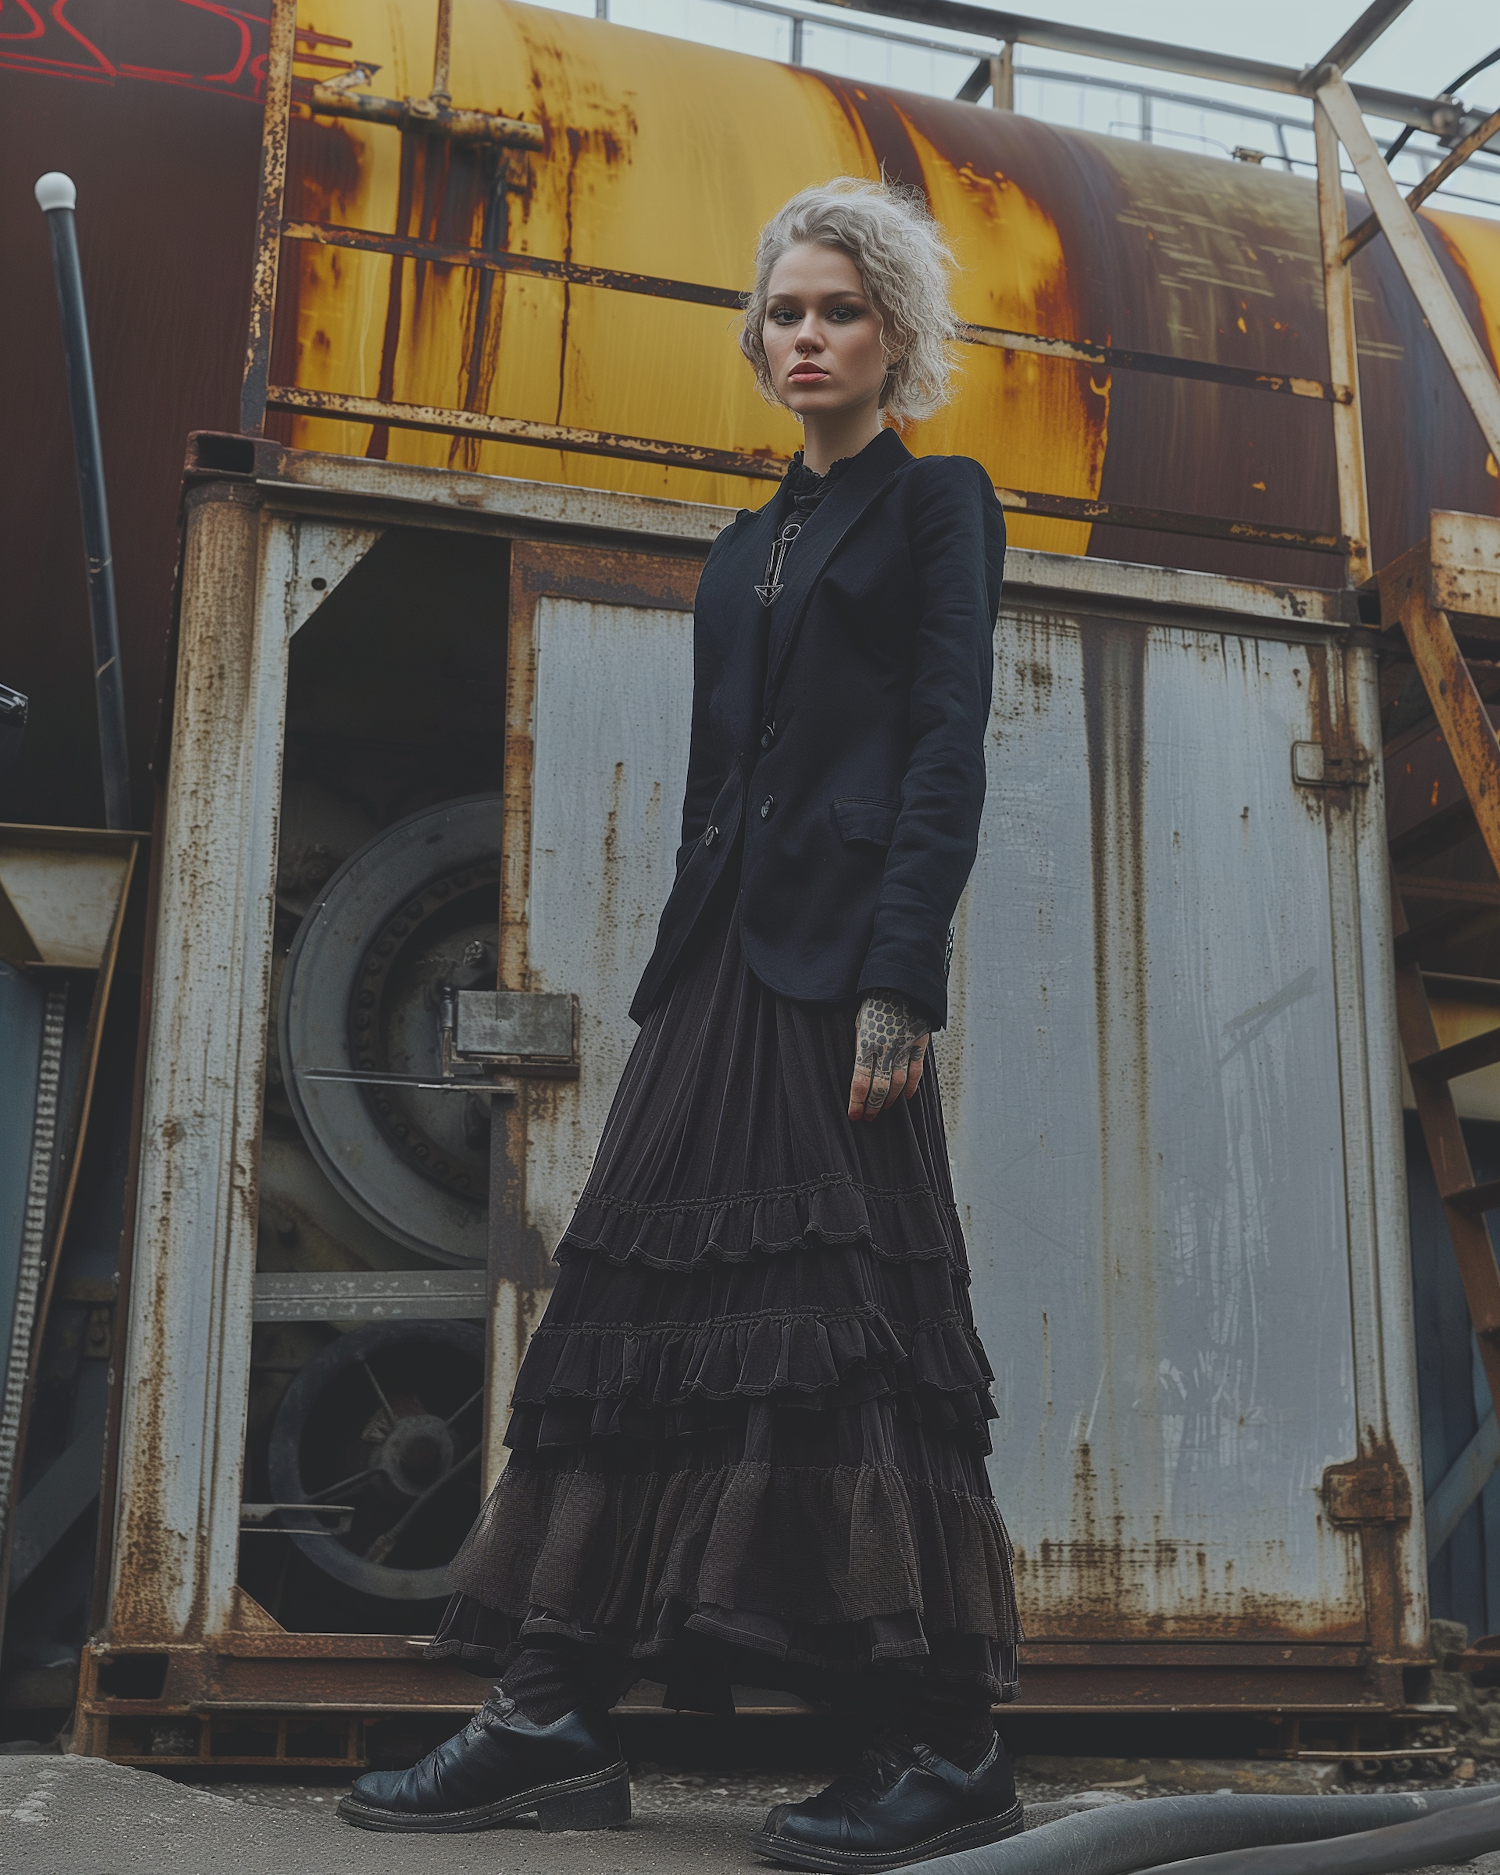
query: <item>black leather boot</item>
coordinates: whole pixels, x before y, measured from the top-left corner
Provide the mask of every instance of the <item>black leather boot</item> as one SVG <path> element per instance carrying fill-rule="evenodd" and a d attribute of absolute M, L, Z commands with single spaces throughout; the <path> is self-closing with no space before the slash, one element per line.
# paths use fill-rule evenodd
<path fill-rule="evenodd" d="M 536 1725 L 497 1687 L 469 1725 L 408 1771 L 365 1773 L 338 1806 L 338 1814 L 357 1827 L 390 1832 L 460 1832 L 486 1829 L 515 1816 L 534 1812 L 543 1831 L 602 1829 L 626 1824 L 631 1814 L 629 1778 L 617 1736 L 607 1718 L 576 1711 L 548 1726 Z"/>
<path fill-rule="evenodd" d="M 1006 1751 L 997 1734 L 991 1750 L 973 1771 L 965 1771 L 922 1744 L 893 1737 L 864 1753 L 858 1771 L 840 1778 L 821 1793 L 801 1804 L 774 1807 L 754 1845 L 759 1856 L 780 1866 L 812 1871 L 883 1871 L 1000 1840 L 1022 1830 L 1022 1813 Z"/>

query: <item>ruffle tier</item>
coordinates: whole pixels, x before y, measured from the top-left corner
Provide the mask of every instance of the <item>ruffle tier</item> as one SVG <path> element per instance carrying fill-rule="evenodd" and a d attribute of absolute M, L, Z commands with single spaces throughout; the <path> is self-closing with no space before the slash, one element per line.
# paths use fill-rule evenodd
<path fill-rule="evenodd" d="M 536 1607 L 520 1618 L 490 1608 L 472 1596 L 454 1595 L 427 1653 L 489 1680 L 504 1672 L 514 1649 L 542 1639 L 564 1639 L 583 1647 L 599 1647 L 636 1662 L 642 1676 L 667 1683 L 667 1704 L 707 1713 L 733 1711 L 733 1686 L 777 1688 L 814 1701 L 827 1699 L 836 1686 L 850 1691 L 863 1685 L 871 1669 L 905 1671 L 924 1680 L 976 1690 L 996 1702 L 1015 1697 L 1017 1649 L 1012 1644 L 975 1635 L 926 1631 L 914 1613 L 847 1624 L 790 1624 L 739 1611 L 664 1603 L 650 1636 L 604 1634 Z M 621 1677 L 605 1668 L 604 1679 Z"/>
<path fill-rule="evenodd" d="M 829 1410 L 902 1394 L 914 1420 L 987 1451 L 991 1376 L 976 1334 L 953 1311 L 902 1336 L 874 1310 L 832 1317 L 815 1314 L 728 1318 L 709 1324 L 648 1329 L 571 1327 L 538 1332 L 518 1382 L 507 1444 L 518 1450 L 622 1437 L 652 1442 L 720 1429 L 730 1418 L 712 1408 L 734 1400 L 795 1398 L 802 1407 Z"/>
<path fill-rule="evenodd" d="M 889 1660 L 937 1666 L 962 1655 L 970 1670 L 982 1656 L 996 1698 L 1012 1685 L 1019 1624 L 1014 1603 L 1010 1546 L 992 1499 L 890 1464 L 798 1466 L 746 1458 L 715 1466 L 642 1471 L 534 1467 L 517 1456 L 508 1466 L 450 1572 L 461 1595 L 505 1618 L 500 1635 L 558 1634 L 611 1646 L 645 1662 L 669 1653 L 691 1635 L 824 1671 L 848 1672 Z M 435 1642 L 437 1652 L 461 1652 L 451 1633 Z"/>
<path fill-rule="evenodd" d="M 513 1449 L 579 1444 L 598 1438 L 662 1439 L 718 1429 L 731 1421 L 714 1407 L 733 1400 L 779 1399 L 814 1408 L 857 1406 L 879 1397 L 904 1396 L 909 1411 L 931 1426 L 987 1450 L 992 1374 L 972 1322 L 966 1288 L 947 1264 L 879 1265 L 861 1248 L 823 1247 L 802 1257 L 666 1274 L 628 1269 L 569 1250 L 563 1254 L 559 1281 L 518 1377 L 508 1442 Z"/>
<path fill-rule="evenodd" d="M 903 1190 L 866 1185 L 844 1171 L 794 1185 L 751 1192 L 714 1192 L 690 1199 L 646 1203 L 597 1190 L 585 1193 L 561 1241 L 563 1245 L 623 1263 L 636 1262 L 660 1269 L 688 1270 L 711 1258 L 724 1262 L 744 1262 L 757 1255 L 783 1254 L 814 1245 L 862 1244 L 883 1260 L 940 1259 L 966 1270 L 957 1206 L 922 1186 Z"/>

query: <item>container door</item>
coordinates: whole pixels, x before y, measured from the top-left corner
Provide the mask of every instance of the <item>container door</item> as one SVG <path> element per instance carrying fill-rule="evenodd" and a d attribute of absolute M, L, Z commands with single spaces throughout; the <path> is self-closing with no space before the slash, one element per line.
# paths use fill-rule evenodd
<path fill-rule="evenodd" d="M 692 605 L 701 559 L 518 543 L 512 554 L 506 808 L 501 917 L 501 981 L 503 988 L 574 994 L 578 1000 L 576 1078 L 543 1075 L 521 1081 L 496 1140 L 493 1364 L 488 1472 L 504 1461 L 500 1442 L 518 1360 L 553 1279 L 549 1258 L 578 1200 L 636 1030 L 626 1011 L 654 944 L 657 920 L 672 883 L 687 762 L 692 680 Z"/>
<path fill-rule="evenodd" d="M 1020 1599 L 1031 1639 L 1360 1637 L 1367 1627 L 1359 1539 L 1327 1522 L 1320 1490 L 1324 1468 L 1358 1453 L 1357 1382 L 1337 966 L 1359 972 L 1358 937 L 1340 927 L 1324 798 L 1293 783 L 1293 746 L 1315 741 L 1330 652 L 1320 647 L 1224 634 L 1032 615 L 1001 620 L 990 744 L 990 791 L 978 863 L 961 909 L 953 967 L 954 1025 L 936 1044 L 980 1327 L 999 1379 L 993 1484 L 1017 1547 Z"/>

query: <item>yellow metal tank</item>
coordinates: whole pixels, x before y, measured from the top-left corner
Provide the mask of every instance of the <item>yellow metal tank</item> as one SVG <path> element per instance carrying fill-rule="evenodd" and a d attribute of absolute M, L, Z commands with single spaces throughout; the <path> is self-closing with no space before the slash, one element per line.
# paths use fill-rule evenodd
<path fill-rule="evenodd" d="M 960 260 L 956 306 L 971 323 L 1313 379 L 1327 378 L 1314 185 L 1300 176 L 1057 128 L 990 108 L 888 90 L 505 0 L 453 0 L 452 103 L 540 124 L 541 150 L 484 149 L 312 113 L 309 82 L 355 60 L 380 69 L 366 86 L 388 96 L 425 96 L 432 82 L 434 0 L 372 8 L 353 0 L 302 8 L 286 214 L 304 235 L 285 243 L 273 380 L 318 389 L 783 457 L 798 443 L 794 421 L 761 402 L 735 344 L 736 315 L 724 307 L 319 243 L 312 229 L 333 224 L 445 249 L 484 248 L 718 288 L 746 286 L 757 228 L 797 188 L 843 173 L 881 175 L 923 188 Z M 1331 425 L 1326 401 L 963 343 L 954 402 L 908 436 L 915 451 L 970 453 L 1005 487 L 1337 532 Z M 1496 510 L 1497 470 L 1382 241 L 1356 261 L 1356 289 L 1377 563 L 1405 547 L 1432 506 Z M 272 425 L 303 447 L 740 505 L 762 501 L 765 485 L 737 476 L 325 418 L 280 416 Z M 1021 515 L 1012 531 L 1018 545 L 1337 584 L 1337 562 L 1305 554 Z M 1494 354 L 1500 351 L 1500 223 L 1429 212 L 1425 229 L 1466 312 Z"/>

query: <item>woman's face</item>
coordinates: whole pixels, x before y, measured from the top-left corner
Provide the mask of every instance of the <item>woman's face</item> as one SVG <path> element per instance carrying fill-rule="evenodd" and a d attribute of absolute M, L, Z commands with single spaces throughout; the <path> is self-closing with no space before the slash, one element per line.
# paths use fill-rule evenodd
<path fill-rule="evenodd" d="M 877 402 L 891 361 L 882 346 L 880 317 L 866 294 L 854 261 L 836 249 L 801 243 L 788 251 L 775 265 L 769 278 L 763 342 L 773 384 L 781 400 L 799 417 L 826 416 Z"/>

